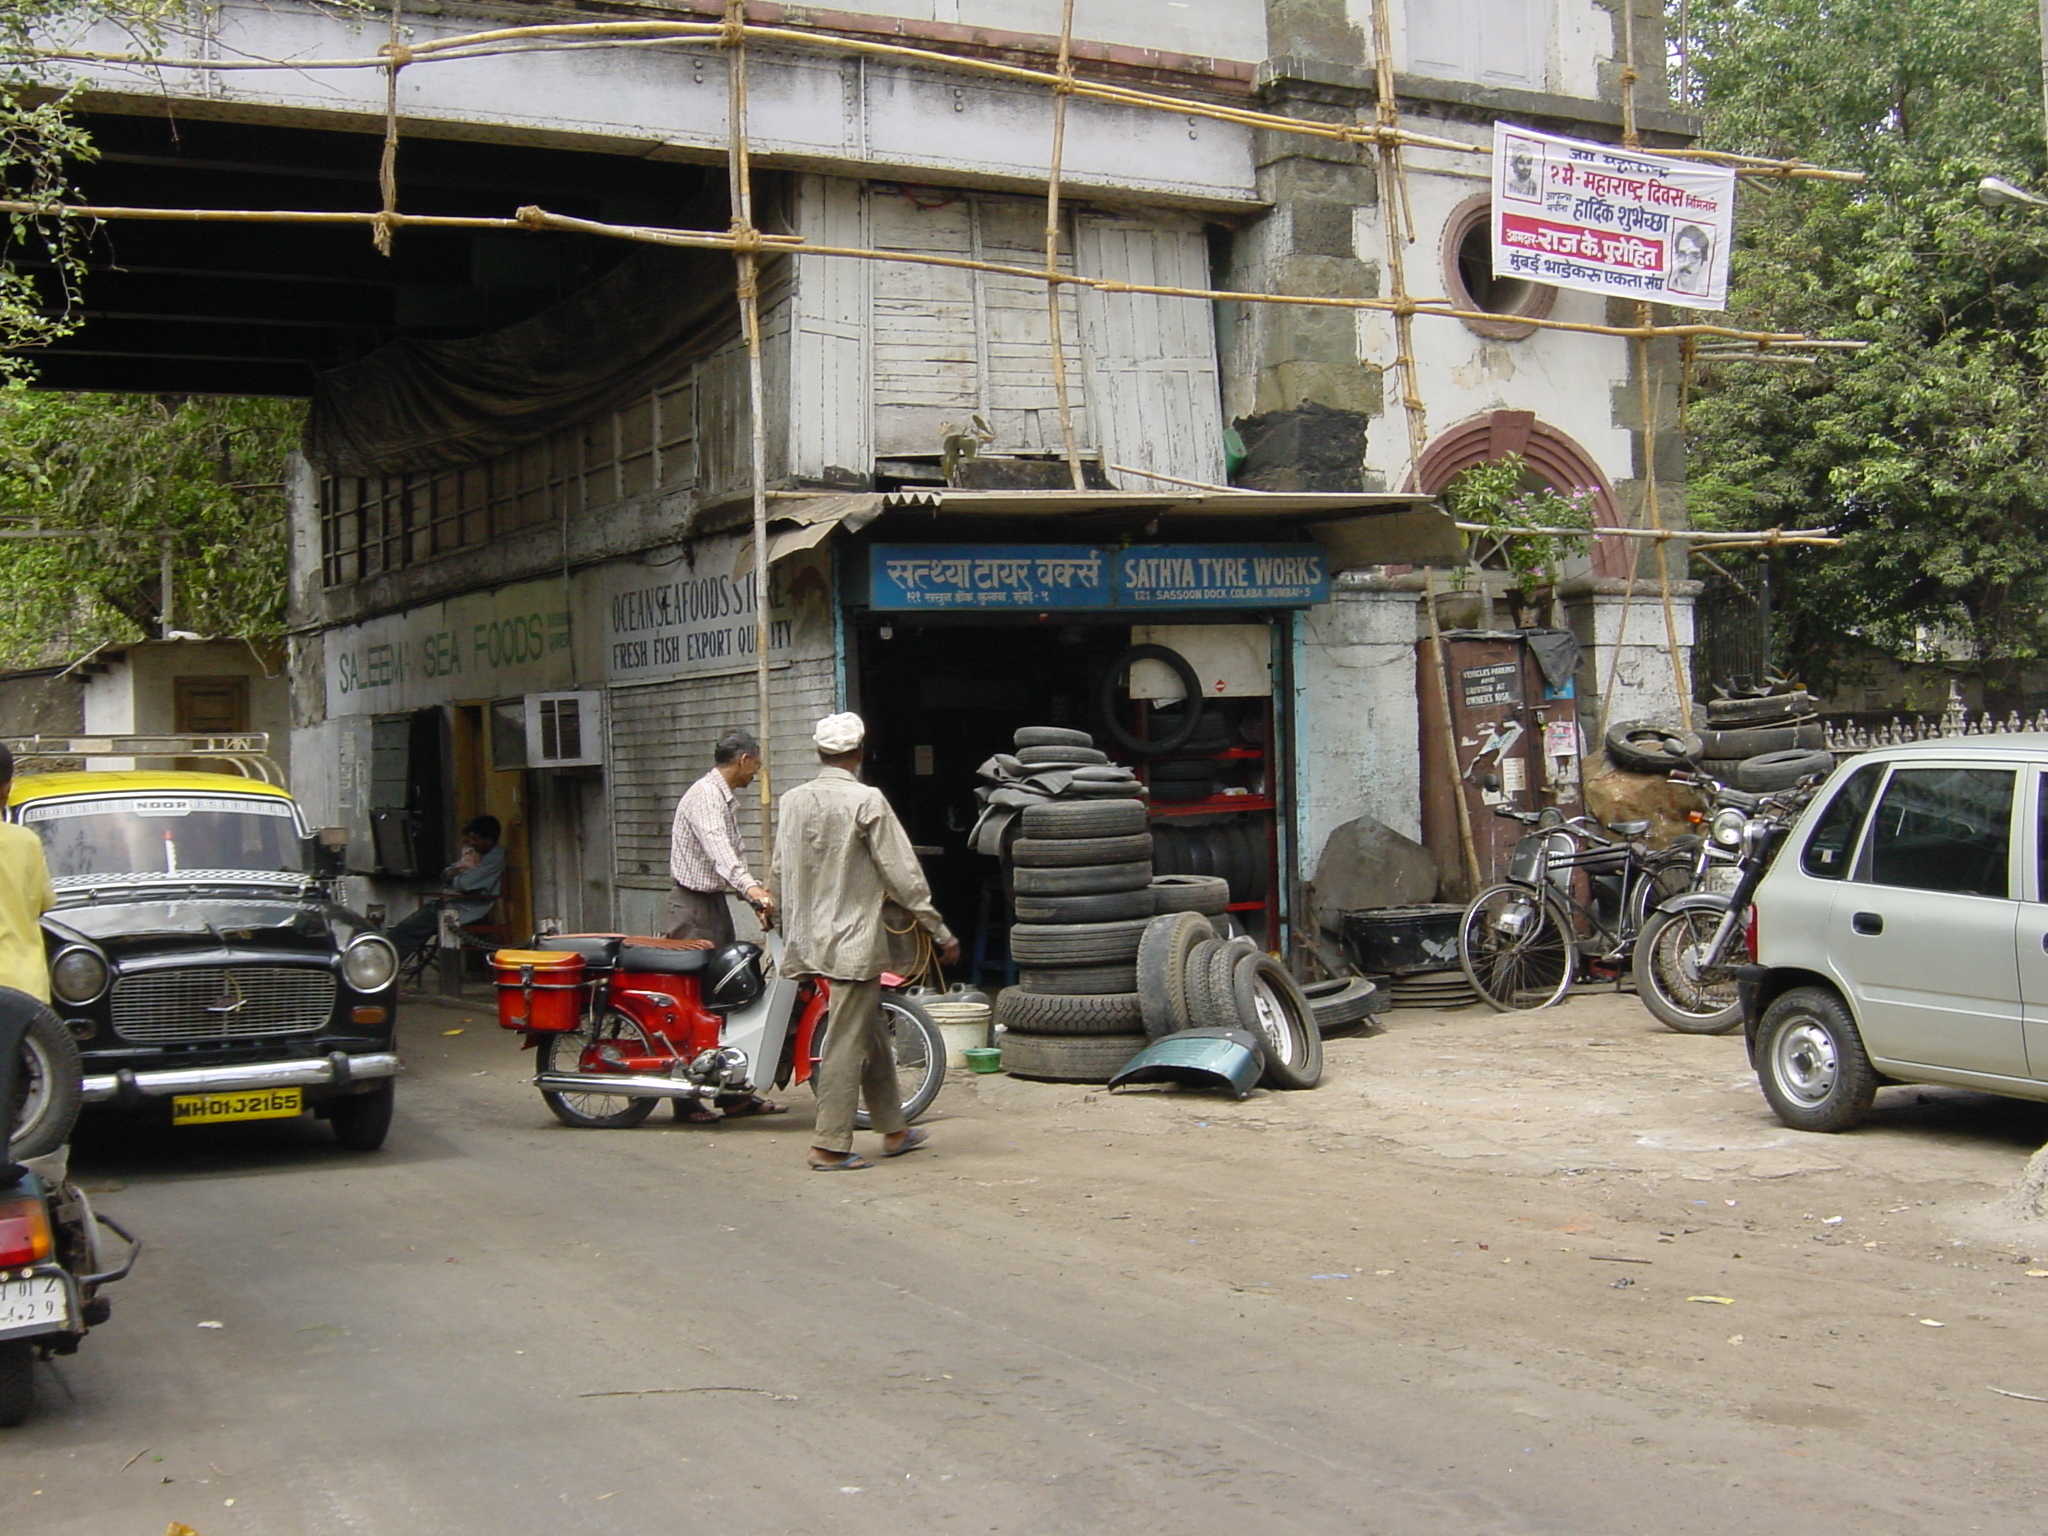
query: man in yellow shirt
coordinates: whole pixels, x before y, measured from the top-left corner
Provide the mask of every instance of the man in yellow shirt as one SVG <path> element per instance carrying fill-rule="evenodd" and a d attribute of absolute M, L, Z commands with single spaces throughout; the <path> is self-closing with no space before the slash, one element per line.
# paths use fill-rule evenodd
<path fill-rule="evenodd" d="M 47 1003 L 50 997 L 48 970 L 40 917 L 56 904 L 40 837 L 27 828 L 10 822 L 0 822 L 0 986 L 15 988 Z M 14 756 L 0 744 L 0 807 L 6 804 L 14 772 Z"/>

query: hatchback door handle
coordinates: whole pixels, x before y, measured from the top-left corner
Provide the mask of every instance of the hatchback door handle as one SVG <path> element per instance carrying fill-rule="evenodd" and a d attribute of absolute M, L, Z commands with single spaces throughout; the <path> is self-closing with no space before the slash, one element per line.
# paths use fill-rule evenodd
<path fill-rule="evenodd" d="M 1881 934 L 1884 929 L 1884 920 L 1881 914 L 1869 912 L 1858 912 L 1852 915 L 1851 925 L 1854 932 L 1861 935 L 1873 936 Z M 2044 937 L 2044 944 L 2048 944 L 2048 937 Z"/>

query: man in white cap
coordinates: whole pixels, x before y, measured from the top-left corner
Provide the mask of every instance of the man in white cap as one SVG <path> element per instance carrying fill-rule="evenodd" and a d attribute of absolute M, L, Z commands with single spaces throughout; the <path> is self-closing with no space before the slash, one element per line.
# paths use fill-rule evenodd
<path fill-rule="evenodd" d="M 857 1103 L 865 1097 L 874 1130 L 884 1134 L 882 1156 L 897 1156 L 927 1142 L 928 1132 L 904 1126 L 892 1042 L 880 1005 L 880 976 L 889 966 L 889 931 L 884 919 L 885 904 L 893 903 L 931 933 L 943 964 L 958 960 L 959 946 L 932 903 L 928 885 L 907 835 L 881 792 L 856 778 L 864 756 L 865 725 L 855 713 L 838 713 L 818 721 L 813 738 L 822 766 L 818 777 L 787 792 L 779 805 L 771 883 L 782 894 L 786 973 L 831 979 L 830 1024 L 816 1079 L 817 1115 L 809 1161 L 814 1170 L 839 1171 L 872 1166 L 851 1149 Z"/>

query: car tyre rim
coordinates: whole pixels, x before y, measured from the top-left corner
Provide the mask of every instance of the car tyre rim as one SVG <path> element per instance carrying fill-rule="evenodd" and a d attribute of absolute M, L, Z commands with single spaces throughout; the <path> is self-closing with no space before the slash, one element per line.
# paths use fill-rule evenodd
<path fill-rule="evenodd" d="M 1828 1100 L 1840 1079 L 1839 1053 L 1831 1033 L 1817 1021 L 1802 1019 L 1781 1030 L 1773 1047 L 1774 1074 L 1786 1096 L 1804 1107 L 1817 1108 Z"/>

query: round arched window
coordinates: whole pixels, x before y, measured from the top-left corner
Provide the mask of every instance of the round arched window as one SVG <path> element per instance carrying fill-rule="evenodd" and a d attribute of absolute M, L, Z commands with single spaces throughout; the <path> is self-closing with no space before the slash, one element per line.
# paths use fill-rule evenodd
<path fill-rule="evenodd" d="M 1538 327 L 1526 322 L 1547 317 L 1555 301 L 1556 289 L 1518 276 L 1496 273 L 1491 254 L 1491 200 L 1482 192 L 1456 206 L 1446 224 L 1442 250 L 1444 283 L 1455 308 L 1499 315 L 1499 320 L 1465 320 L 1470 329 L 1491 339 L 1514 340 L 1533 334 Z"/>
<path fill-rule="evenodd" d="M 1495 461 L 1512 452 L 1522 457 L 1526 469 L 1525 487 L 1591 491 L 1594 523 L 1602 528 L 1624 525 L 1610 485 L 1590 456 L 1571 438 L 1536 419 L 1533 413 L 1503 410 L 1476 417 L 1446 431 L 1425 450 L 1412 477 L 1415 489 L 1437 495 L 1462 471 L 1477 464 Z M 1626 577 L 1630 566 L 1626 539 L 1593 539 L 1590 554 L 1590 570 L 1599 576 Z"/>

